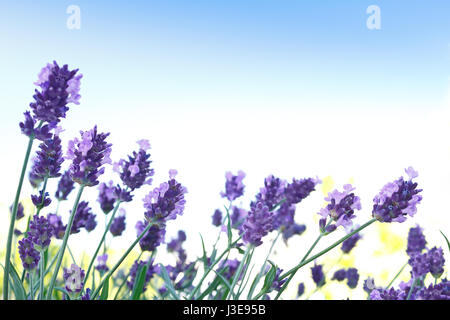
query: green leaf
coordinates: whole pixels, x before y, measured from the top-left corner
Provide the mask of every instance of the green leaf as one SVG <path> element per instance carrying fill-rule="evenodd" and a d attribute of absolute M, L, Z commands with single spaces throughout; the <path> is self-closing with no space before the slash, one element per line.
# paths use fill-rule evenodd
<path fill-rule="evenodd" d="M 232 236 L 231 223 L 231 219 L 228 208 L 226 207 L 225 207 L 227 214 L 227 229 L 228 243 L 228 247 L 231 247 L 232 241 Z"/>
<path fill-rule="evenodd" d="M 207 256 L 207 255 L 205 247 L 203 238 L 201 234 L 199 234 L 201 239 L 203 253 L 202 260 L 204 264 L 205 269 L 206 269 L 208 265 Z"/>
<path fill-rule="evenodd" d="M 70 295 L 69 293 L 65 288 L 59 287 L 57 287 L 53 288 L 57 291 L 59 291 L 66 295 L 66 297 L 68 300 L 72 300 L 70 299 Z"/>
<path fill-rule="evenodd" d="M 439 232 L 442 234 L 446 241 L 448 246 L 450 252 L 450 243 L 448 239 L 442 231 Z"/>
<path fill-rule="evenodd" d="M 161 263 L 160 265 L 161 271 L 161 275 L 165 283 L 165 286 L 168 291 L 175 300 L 180 300 L 180 299 L 176 292 L 172 282 L 166 269 Z"/>
<path fill-rule="evenodd" d="M 208 295 L 213 291 L 219 286 L 221 282 L 219 278 L 217 277 L 215 277 L 213 281 L 211 283 L 205 290 L 197 299 L 197 300 L 201 300 Z"/>
<path fill-rule="evenodd" d="M 99 298 L 99 300 L 106 300 L 108 299 L 109 291 L 109 285 L 110 279 L 111 278 L 107 277 L 104 282 L 104 283 L 101 294 Z"/>
<path fill-rule="evenodd" d="M 131 300 L 139 300 L 140 296 L 143 291 L 145 284 L 146 272 L 147 274 L 148 266 L 146 265 L 142 266 L 141 264 L 138 269 L 138 270 L 136 278 L 131 297 Z"/>
<path fill-rule="evenodd" d="M 274 278 L 275 278 L 277 268 L 276 267 L 269 259 L 268 261 L 272 266 L 265 278 L 263 287 L 262 291 L 269 291 L 271 286 L 272 286 Z"/>
<path fill-rule="evenodd" d="M 17 271 L 14 266 L 14 265 L 11 261 L 10 264 L 10 268 L 11 266 L 10 278 L 13 278 L 12 279 L 12 284 L 10 279 L 11 287 L 17 300 L 27 300 L 27 296 L 26 291 L 21 281 Z"/>

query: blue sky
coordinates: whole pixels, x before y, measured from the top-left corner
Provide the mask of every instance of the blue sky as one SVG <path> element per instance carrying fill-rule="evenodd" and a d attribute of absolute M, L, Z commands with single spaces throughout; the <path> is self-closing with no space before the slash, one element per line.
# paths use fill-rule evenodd
<path fill-rule="evenodd" d="M 213 102 L 220 100 L 230 101 L 229 108 L 233 108 L 236 101 L 247 101 L 250 109 L 252 104 L 269 108 L 310 108 L 314 107 L 339 108 L 345 106 L 399 108 L 437 107 L 448 90 L 450 47 L 449 31 L 450 25 L 448 1 L 417 2 L 413 1 L 246 1 L 57 1 L 2 1 L 0 9 L 0 34 L 2 39 L 0 84 L 6 89 L 0 95 L 3 101 L 25 105 L 31 98 L 32 82 L 38 70 L 48 61 L 53 59 L 79 67 L 86 76 L 84 87 L 85 103 L 98 103 L 100 99 L 111 106 L 131 100 L 141 102 L 173 101 L 172 105 L 206 106 L 210 108 L 221 108 Z M 366 25 L 366 8 L 373 3 L 381 7 L 382 30 L 367 30 Z M 81 8 L 81 30 L 67 30 L 66 25 L 66 9 L 72 3 Z"/>

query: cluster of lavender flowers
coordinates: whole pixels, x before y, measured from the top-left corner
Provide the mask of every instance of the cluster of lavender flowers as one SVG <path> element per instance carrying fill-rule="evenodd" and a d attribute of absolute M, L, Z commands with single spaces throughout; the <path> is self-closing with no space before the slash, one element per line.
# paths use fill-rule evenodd
<path fill-rule="evenodd" d="M 369 277 L 361 284 L 360 271 L 354 267 L 339 268 L 329 277 L 327 266 L 319 261 L 320 257 L 339 245 L 342 255 L 349 255 L 356 246 L 361 246 L 362 230 L 373 223 L 405 222 L 408 216 L 414 216 L 422 199 L 416 180 L 419 174 L 411 167 L 406 169 L 407 178 L 402 177 L 385 185 L 375 197 L 370 220 L 362 226 L 353 223 L 362 207 L 360 199 L 352 185 L 348 184 L 327 194 L 325 206 L 318 211 L 320 215 L 318 237 L 302 258 L 293 250 L 293 259 L 299 263 L 289 270 L 283 269 L 271 260 L 272 250 L 278 238 L 283 238 L 285 246 L 292 237 L 302 235 L 307 225 L 298 222 L 297 207 L 314 192 L 321 182 L 319 178 L 309 178 L 285 180 L 269 174 L 247 208 L 237 202 L 245 193 L 245 173 L 240 171 L 235 175 L 228 171 L 225 175 L 225 190 L 219 193 L 226 201 L 225 211 L 216 208 L 212 217 L 212 225 L 218 228 L 219 236 L 211 251 L 201 237 L 203 256 L 194 260 L 185 248 L 187 236 L 183 229 L 167 242 L 166 235 L 170 222 L 181 216 L 185 209 L 187 188 L 179 182 L 176 170 L 170 170 L 168 180 L 145 192 L 141 217 L 135 226 L 136 235 L 124 254 L 116 250 L 114 239 L 127 233 L 127 213 L 121 206 L 133 201 L 139 189 L 152 186 L 154 173 L 150 156 L 150 142 L 144 139 L 137 141 L 138 147 L 128 155 L 116 162 L 111 160 L 112 145 L 109 141 L 110 134 L 98 131 L 96 126 L 69 141 L 65 156 L 60 135 L 63 130 L 59 123 L 66 115 L 70 103 L 79 104 L 81 74 L 65 65 L 61 67 L 55 62 L 42 69 L 36 83 L 38 87 L 20 129 L 30 140 L 24 165 L 25 169 L 34 138 L 41 141 L 28 174 L 29 181 L 34 189 L 31 198 L 34 208 L 25 232 L 15 229 L 15 222 L 28 215 L 19 198 L 25 170 L 22 174 L 16 199 L 11 207 L 11 222 L 8 238 L 4 282 L 4 298 L 8 299 L 10 290 L 17 299 L 34 299 L 37 291 L 39 299 L 97 300 L 111 298 L 113 290 L 116 299 L 144 299 L 150 297 L 164 299 L 239 299 L 245 292 L 248 299 L 279 299 L 297 271 L 313 261 L 310 275 L 315 285 L 312 294 L 333 282 L 344 282 L 350 290 L 362 286 L 371 300 L 390 300 L 450 299 L 450 285 L 445 275 L 444 249 L 437 247 L 428 247 L 422 228 L 417 226 L 409 230 L 407 250 L 410 280 L 399 284 L 397 288 L 376 286 L 374 279 Z M 96 229 L 102 235 L 86 269 L 81 260 L 73 256 L 69 246 L 73 237 L 94 237 L 81 232 L 83 228 L 88 233 Z M 318 242 L 330 233 L 344 231 L 346 235 L 320 252 L 312 255 Z M 254 252 L 261 249 L 271 233 L 276 234 L 271 241 L 271 246 L 258 271 L 252 272 L 255 265 Z M 21 279 L 11 276 L 11 248 L 18 248 L 23 272 Z M 83 198 L 83 189 L 98 185 L 97 208 Z M 73 190 L 78 190 L 72 210 L 59 210 L 60 203 L 69 199 Z M 58 178 L 57 189 L 52 200 L 48 187 L 50 178 Z M 98 230 L 97 209 L 104 213 L 105 230 Z M 158 252 L 165 250 L 172 262 L 158 263 Z M 109 164 L 112 168 L 115 179 L 101 181 Z M 296 298 L 302 297 L 306 291 L 305 283 L 297 285 Z M 221 234 L 226 234 L 227 239 L 224 251 L 219 250 L 223 242 L 219 242 Z M 63 259 L 67 248 L 74 263 L 69 264 Z M 126 260 L 136 247 L 140 255 L 132 260 Z M 127 268 L 119 268 L 124 261 L 130 262 Z M 11 290 L 7 289 L 12 278 L 15 282 Z M 51 279 L 44 278 L 50 272 Z"/>
<path fill-rule="evenodd" d="M 399 285 L 398 289 L 392 288 L 385 288 L 372 286 L 366 289 L 371 300 L 450 300 L 450 281 L 443 277 L 445 261 L 444 256 L 443 249 L 438 247 L 426 248 L 427 241 L 420 226 L 417 226 L 410 229 L 408 235 L 408 239 L 406 251 L 409 257 L 408 264 L 410 268 L 410 279 L 407 283 L 402 281 Z M 427 285 L 425 280 L 429 274 L 434 279 Z"/>

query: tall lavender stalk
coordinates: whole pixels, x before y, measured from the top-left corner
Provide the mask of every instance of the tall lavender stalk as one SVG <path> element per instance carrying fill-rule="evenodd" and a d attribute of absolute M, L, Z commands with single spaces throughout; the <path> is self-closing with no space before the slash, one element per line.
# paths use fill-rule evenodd
<path fill-rule="evenodd" d="M 66 158 L 72 160 L 70 168 L 70 177 L 76 182 L 80 184 L 80 188 L 77 195 L 65 232 L 62 244 L 58 254 L 58 258 L 56 264 L 49 286 L 47 295 L 47 299 L 51 298 L 53 290 L 62 261 L 77 210 L 80 199 L 83 191 L 86 186 L 94 186 L 99 183 L 98 179 L 100 175 L 104 173 L 105 168 L 101 166 L 112 161 L 109 158 L 111 151 L 111 144 L 107 143 L 106 140 L 110 133 L 98 133 L 96 125 L 94 128 L 88 131 L 81 131 L 81 140 L 75 139 L 69 142 L 69 146 Z"/>
<path fill-rule="evenodd" d="M 5 260 L 5 269 L 3 283 L 3 296 L 4 300 L 8 300 L 9 288 L 10 261 L 12 242 L 18 204 L 25 174 L 34 140 L 37 139 L 44 141 L 50 137 L 50 132 L 62 118 L 65 118 L 69 103 L 79 104 L 80 94 L 80 82 L 82 75 L 76 75 L 79 69 L 69 70 L 67 65 L 60 67 L 55 61 L 53 64 L 49 64 L 41 70 L 35 83 L 41 90 L 35 89 L 34 102 L 29 104 L 34 116 L 28 111 L 25 112 L 25 121 L 20 123 L 21 132 L 30 138 L 29 140 L 24 159 L 18 185 L 16 192 L 8 233 Z"/>

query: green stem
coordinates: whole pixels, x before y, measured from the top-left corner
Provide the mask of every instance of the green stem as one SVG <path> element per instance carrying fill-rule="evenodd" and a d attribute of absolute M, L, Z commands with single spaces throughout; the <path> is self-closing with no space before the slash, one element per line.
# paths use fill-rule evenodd
<path fill-rule="evenodd" d="M 153 223 L 149 222 L 145 229 L 143 231 L 131 245 L 127 250 L 122 256 L 116 264 L 108 273 L 103 279 L 97 288 L 92 296 L 92 301 L 96 298 L 105 282 L 109 280 L 110 276 L 117 270 L 120 265 L 125 259 L 133 249 L 135 246 L 144 236 L 153 225 Z"/>
<path fill-rule="evenodd" d="M 19 200 L 24 178 L 32 147 L 34 139 L 34 136 L 30 136 L 29 141 L 26 152 L 22 167 L 22 169 L 15 197 L 9 228 L 8 232 L 6 249 L 5 262 L 4 274 L 3 281 L 3 299 L 8 301 L 9 289 L 8 291 L 9 282 L 10 260 L 11 254 L 12 240 L 15 224 L 18 207 Z"/>
<path fill-rule="evenodd" d="M 34 292 L 33 275 L 34 271 L 30 271 L 32 272 L 29 272 L 30 286 L 30 300 L 34 300 Z"/>
<path fill-rule="evenodd" d="M 69 220 L 68 224 L 67 224 L 62 244 L 60 249 L 58 253 L 58 256 L 56 264 L 50 283 L 48 290 L 47 296 L 47 300 L 51 299 L 57 276 L 61 265 L 68 240 L 76 213 L 81 196 L 85 186 L 82 184 L 79 189 Z"/>
<path fill-rule="evenodd" d="M 45 199 L 45 195 L 48 179 L 48 178 L 46 175 L 43 182 L 42 193 L 42 199 L 41 203 L 39 207 L 37 207 L 36 215 L 39 216 L 39 214 L 43 207 Z"/>
<path fill-rule="evenodd" d="M 105 240 L 107 233 L 109 230 L 112 223 L 122 201 L 118 201 L 111 215 L 111 217 L 107 225 L 100 241 L 92 258 L 89 265 L 85 278 L 85 283 L 86 283 L 91 271 L 96 258 Z"/>
<path fill-rule="evenodd" d="M 44 250 L 41 250 L 40 255 L 41 256 L 40 261 L 40 285 L 39 294 L 40 300 L 43 300 L 44 298 Z"/>
<path fill-rule="evenodd" d="M 197 285 L 191 293 L 188 298 L 188 300 L 192 300 L 195 295 L 200 288 L 203 282 L 212 269 L 213 269 L 226 253 L 228 253 L 231 249 L 242 237 L 242 235 L 229 246 L 227 248 L 214 262 L 205 272 Z"/>
<path fill-rule="evenodd" d="M 281 236 L 281 231 L 278 231 L 276 238 L 273 241 L 270 248 L 268 253 L 261 267 L 260 271 L 251 286 L 248 294 L 247 299 L 251 299 L 251 298 L 258 283 L 263 274 L 267 261 L 268 260 L 273 249 L 275 244 L 279 238 L 280 234 Z"/>
<path fill-rule="evenodd" d="M 67 245 L 67 248 L 72 260 L 75 265 L 76 263 L 76 261 L 72 252 L 69 245 Z"/>
<path fill-rule="evenodd" d="M 239 279 L 243 268 L 245 264 L 247 258 L 250 252 L 253 248 L 253 246 L 249 245 L 246 249 L 245 253 L 243 258 L 242 258 L 237 270 L 234 275 L 232 284 L 231 284 L 229 292 L 225 300 L 227 300 L 230 296 L 234 296 L 234 288 Z"/>
<path fill-rule="evenodd" d="M 122 283 L 119 287 L 115 295 L 114 300 L 116 300 L 119 294 L 119 293 L 123 287 L 125 285 L 130 274 L 129 271 L 128 273 L 125 277 Z M 137 261 L 139 261 L 143 253 L 143 251 L 141 251 L 141 252 L 136 260 Z"/>
<path fill-rule="evenodd" d="M 322 238 L 325 235 L 321 232 L 319 236 L 318 236 L 313 244 L 309 249 L 305 255 L 302 259 L 300 263 L 303 263 Z M 288 285 L 294 276 L 296 272 L 295 270 L 289 277 L 287 281 L 284 284 L 281 289 L 277 294 L 274 300 L 278 300 L 282 293 Z M 330 220 L 329 224 L 332 220 Z"/>
<path fill-rule="evenodd" d="M 412 294 L 412 293 L 417 281 L 417 279 L 413 278 L 413 280 L 409 291 L 407 296 L 406 300 L 409 300 Z"/>
<path fill-rule="evenodd" d="M 376 218 L 373 218 L 358 228 L 348 234 L 325 249 L 310 258 L 300 262 L 298 265 L 288 271 L 284 274 L 280 276 L 280 280 L 284 279 L 285 278 L 293 273 L 295 273 L 301 268 L 334 248 L 339 245 L 346 240 L 367 227 L 373 223 L 377 221 Z M 286 287 L 284 285 L 278 294 L 277 297 L 279 297 Z"/>
<path fill-rule="evenodd" d="M 409 262 L 405 263 L 398 273 L 396 275 L 390 282 L 386 288 L 387 289 L 389 289 L 393 283 L 398 277 L 404 269 L 408 264 L 408 263 Z"/>
<path fill-rule="evenodd" d="M 244 272 L 243 270 L 242 280 L 238 288 L 238 290 L 236 294 L 234 296 L 235 300 L 238 300 L 242 291 L 245 289 L 244 282 L 250 263 L 250 262 L 253 256 L 254 251 L 254 247 L 253 247 L 250 254 L 248 256 L 244 266 Z M 248 280 L 248 278 L 246 282 L 245 280 L 245 285 L 247 284 Z"/>

